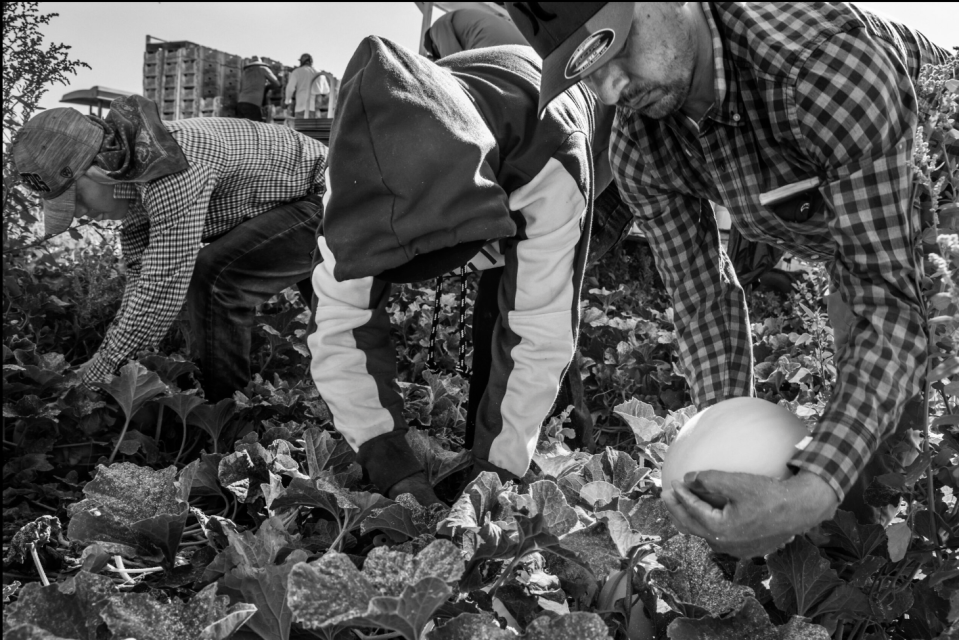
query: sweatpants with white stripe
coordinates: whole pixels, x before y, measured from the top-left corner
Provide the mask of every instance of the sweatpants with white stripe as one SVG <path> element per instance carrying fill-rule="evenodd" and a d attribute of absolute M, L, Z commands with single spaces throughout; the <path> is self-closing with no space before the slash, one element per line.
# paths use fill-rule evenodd
<path fill-rule="evenodd" d="M 536 176 L 509 195 L 509 208 L 519 230 L 516 236 L 495 243 L 501 248 L 504 271 L 498 294 L 500 313 L 493 330 L 492 363 L 488 385 L 477 411 L 476 432 L 472 453 L 476 467 L 497 472 L 505 479 L 526 474 L 542 425 L 558 393 L 560 383 L 574 353 L 579 321 L 579 301 L 588 246 L 591 205 L 588 176 L 572 175 L 565 164 L 551 157 Z M 402 415 L 402 399 L 396 384 L 396 351 L 391 339 L 387 307 L 392 285 L 376 276 L 338 282 L 333 278 L 335 258 L 321 235 L 312 280 L 315 295 L 314 326 L 308 338 L 312 378 L 331 412 L 335 427 L 358 453 L 358 461 L 374 484 L 385 493 L 392 485 L 422 469 L 405 439 L 407 424 Z"/>

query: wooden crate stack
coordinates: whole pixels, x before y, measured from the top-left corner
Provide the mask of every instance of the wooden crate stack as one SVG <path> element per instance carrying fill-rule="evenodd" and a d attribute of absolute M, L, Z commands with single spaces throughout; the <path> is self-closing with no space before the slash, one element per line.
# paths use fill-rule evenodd
<path fill-rule="evenodd" d="M 161 116 L 165 120 L 215 116 L 226 117 L 234 116 L 239 87 L 241 57 L 187 42 L 148 43 L 144 58 L 143 95 L 157 103 Z"/>

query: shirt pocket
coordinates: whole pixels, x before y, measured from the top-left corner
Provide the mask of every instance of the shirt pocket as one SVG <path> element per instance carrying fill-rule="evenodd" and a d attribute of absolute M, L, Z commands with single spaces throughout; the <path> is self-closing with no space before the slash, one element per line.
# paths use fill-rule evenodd
<path fill-rule="evenodd" d="M 820 190 L 822 182 L 819 178 L 811 178 L 799 182 L 790 184 L 760 195 L 760 204 L 775 217 L 779 224 L 794 236 L 822 235 L 827 220 L 825 200 Z"/>

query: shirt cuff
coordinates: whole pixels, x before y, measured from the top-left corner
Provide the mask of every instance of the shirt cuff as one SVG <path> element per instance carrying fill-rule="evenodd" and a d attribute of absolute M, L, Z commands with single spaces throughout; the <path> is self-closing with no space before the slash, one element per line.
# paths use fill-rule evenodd
<path fill-rule="evenodd" d="M 870 446 L 871 437 L 846 425 L 832 427 L 821 423 L 813 434 L 796 445 L 798 450 L 789 463 L 791 468 L 812 472 L 824 479 L 835 491 L 841 504 L 847 491 L 852 487 L 872 455 L 874 447 Z M 841 436 L 836 433 L 841 432 Z"/>
<path fill-rule="evenodd" d="M 112 364 L 98 352 L 93 358 L 83 377 L 83 383 L 87 385 L 96 382 L 106 382 L 116 371 L 116 365 Z"/>

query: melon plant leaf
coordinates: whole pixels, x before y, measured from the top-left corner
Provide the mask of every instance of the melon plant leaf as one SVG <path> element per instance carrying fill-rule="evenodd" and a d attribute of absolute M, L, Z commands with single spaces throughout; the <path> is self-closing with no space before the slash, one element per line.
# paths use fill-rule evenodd
<path fill-rule="evenodd" d="M 87 499 L 108 508 L 122 521 L 128 524 L 160 514 L 175 514 L 181 511 L 180 493 L 176 485 L 176 467 L 172 466 L 157 470 L 125 462 L 107 466 L 99 465 L 95 478 L 84 486 L 83 492 Z"/>
<path fill-rule="evenodd" d="M 912 532 L 907 522 L 901 522 L 890 525 L 885 531 L 887 538 L 887 551 L 892 562 L 899 562 L 904 558 L 912 538 Z"/>
<path fill-rule="evenodd" d="M 863 559 L 872 554 L 885 557 L 887 540 L 884 528 L 878 524 L 859 524 L 852 512 L 838 510 L 833 520 L 822 523 L 822 531 L 830 537 L 828 547 L 837 555 L 851 562 Z"/>
<path fill-rule="evenodd" d="M 482 638 L 486 640 L 516 640 L 518 636 L 509 629 L 502 629 L 491 613 L 465 613 L 457 616 L 440 627 L 433 629 L 427 636 L 428 640 L 472 640 L 476 638 Z"/>
<path fill-rule="evenodd" d="M 328 462 L 336 447 L 336 442 L 328 431 L 314 427 L 307 430 L 304 434 L 304 442 L 306 453 L 308 471 L 310 478 L 315 478 L 325 469 Z"/>
<path fill-rule="evenodd" d="M 236 402 L 231 398 L 226 398 L 218 402 L 215 406 L 210 404 L 203 404 L 196 407 L 189 416 L 189 422 L 200 428 L 208 434 L 212 441 L 214 454 L 218 453 L 218 446 L 220 435 L 225 427 L 229 424 L 235 414 Z"/>
<path fill-rule="evenodd" d="M 498 506 L 498 497 L 505 490 L 497 474 L 483 471 L 466 487 L 461 495 L 452 508 L 447 518 L 440 523 L 437 529 L 438 534 L 452 537 L 464 531 L 478 531 L 485 519 Z"/>
<path fill-rule="evenodd" d="M 581 500 L 587 504 L 593 509 L 601 508 L 610 504 L 614 499 L 619 497 L 621 493 L 620 489 L 612 484 L 601 480 L 585 484 L 580 491 L 579 496 Z"/>
<path fill-rule="evenodd" d="M 526 515 L 533 516 L 542 513 L 545 528 L 552 534 L 558 536 L 564 535 L 574 528 L 578 523 L 578 518 L 574 509 L 568 505 L 564 495 L 555 482 L 548 480 L 542 480 L 530 484 L 528 494 L 507 493 L 514 510 L 524 510 Z"/>
<path fill-rule="evenodd" d="M 139 357 L 139 361 L 148 369 L 158 374 L 163 381 L 169 385 L 174 385 L 180 376 L 190 373 L 194 373 L 199 370 L 196 364 L 188 360 L 177 358 L 183 358 L 177 354 L 170 356 L 155 354 Z"/>
<path fill-rule="evenodd" d="M 149 371 L 141 364 L 131 360 L 121 368 L 119 376 L 115 376 L 108 382 L 95 382 L 91 385 L 102 389 L 115 398 L 124 413 L 125 421 L 109 459 L 111 464 L 122 444 L 132 418 L 147 401 L 167 390 L 167 386 L 160 380 L 156 373 Z"/>
<path fill-rule="evenodd" d="M 4 565 L 11 562 L 24 563 L 30 554 L 29 548 L 34 544 L 38 549 L 52 542 L 56 543 L 62 536 L 61 524 L 58 518 L 54 516 L 45 515 L 25 524 L 15 533 L 10 541 L 9 546 L 4 556 Z"/>
<path fill-rule="evenodd" d="M 540 470 L 543 475 L 555 481 L 571 473 L 575 473 L 581 469 L 590 458 L 589 454 L 582 452 L 575 452 L 568 455 L 544 455 L 540 453 L 534 454 L 533 460 Z"/>
<path fill-rule="evenodd" d="M 108 467 L 100 466 L 94 479 L 84 486 L 85 499 L 68 507 L 71 518 L 68 528 L 68 538 L 82 542 L 110 542 L 134 546 L 146 553 L 151 553 L 154 548 L 160 548 L 169 563 L 174 557 L 188 512 L 175 480 L 176 468 L 172 466 L 158 471 L 128 463 L 118 463 Z"/>
<path fill-rule="evenodd" d="M 508 629 L 501 629 L 495 618 L 489 613 L 472 614 L 468 613 L 458 616 L 428 634 L 428 640 L 473 640 L 480 637 L 486 640 L 609 640 L 609 629 L 598 614 L 586 612 L 574 612 L 565 615 L 541 616 L 532 621 L 527 627 L 524 634 L 519 635 Z"/>
<path fill-rule="evenodd" d="M 196 395 L 195 392 L 182 392 L 169 396 L 164 397 L 157 400 L 160 404 L 173 410 L 181 420 L 185 422 L 192 412 L 206 402 Z"/>
<path fill-rule="evenodd" d="M 626 453 L 608 447 L 600 454 L 594 455 L 584 467 L 584 471 L 591 481 L 605 481 L 617 487 L 624 494 L 628 493 L 650 472 L 650 468 L 642 467 Z"/>
<path fill-rule="evenodd" d="M 297 563 L 305 560 L 307 555 L 303 549 L 293 549 L 280 565 L 276 561 L 280 554 L 297 545 L 296 537 L 287 532 L 281 519 L 274 517 L 263 522 L 255 533 L 248 531 L 239 534 L 231 527 L 224 528 L 230 544 L 214 560 L 208 568 L 209 577 L 220 575 L 218 583 L 231 595 L 256 605 L 257 610 L 246 626 L 264 638 L 278 638 L 285 640 L 289 638 L 292 613 L 286 603 L 286 586 L 290 571 Z"/>
<path fill-rule="evenodd" d="M 268 505 L 274 511 L 293 506 L 307 506 L 311 508 L 319 508 L 334 516 L 338 516 L 340 509 L 340 504 L 346 500 L 341 489 L 325 482 L 320 478 L 309 480 L 302 478 L 293 478 L 289 486 L 279 493 Z M 327 478 L 330 474 L 325 474 Z"/>
<path fill-rule="evenodd" d="M 744 597 L 753 593 L 749 587 L 734 584 L 727 579 L 714 561 L 712 552 L 707 543 L 696 536 L 676 535 L 663 544 L 657 555 L 657 560 L 663 568 L 651 570 L 649 574 L 650 582 L 666 604 L 682 615 L 689 617 L 699 617 L 703 614 L 720 614 L 736 609 Z"/>
<path fill-rule="evenodd" d="M 149 370 L 137 361 L 130 361 L 120 369 L 120 374 L 113 377 L 108 383 L 98 382 L 92 384 L 105 391 L 115 399 L 123 411 L 128 421 L 148 401 L 163 392 L 167 390 L 167 386 L 162 382 L 157 374 Z"/>
<path fill-rule="evenodd" d="M 365 534 L 373 530 L 379 530 L 386 534 L 395 544 L 428 532 L 421 530 L 414 521 L 412 512 L 406 507 L 400 504 L 392 504 L 385 507 L 372 510 L 369 516 L 361 523 L 361 533 Z"/>
<path fill-rule="evenodd" d="M 604 521 L 607 525 L 609 534 L 623 559 L 629 558 L 633 549 L 637 546 L 660 540 L 655 536 L 645 535 L 631 528 L 630 523 L 626 516 L 618 511 L 601 511 L 596 514 L 597 518 Z"/>
<path fill-rule="evenodd" d="M 182 640 L 186 638 L 198 638 L 213 640 L 223 640 L 248 621 L 257 609 L 251 605 L 242 603 L 229 608 L 229 597 L 216 595 L 217 584 L 210 584 L 185 604 L 175 598 L 163 605 L 147 593 L 129 593 L 111 596 L 101 615 L 111 632 L 118 638 L 134 637 L 140 640 Z"/>
<path fill-rule="evenodd" d="M 614 407 L 613 411 L 625 421 L 632 431 L 638 445 L 643 446 L 658 437 L 664 430 L 663 425 L 664 419 L 656 415 L 654 408 L 648 404 L 633 398 L 627 402 L 622 403 Z"/>
<path fill-rule="evenodd" d="M 455 545 L 445 540 L 436 540 L 415 556 L 379 547 L 372 551 L 365 562 L 363 572 L 359 571 L 348 557 L 336 551 L 331 551 L 312 563 L 301 563 L 294 567 L 289 578 L 288 602 L 296 620 L 305 627 L 315 629 L 336 625 L 371 626 L 396 631 L 410 640 L 418 640 L 427 622 L 452 593 L 449 583 L 455 583 L 463 572 L 463 562 Z"/>
<path fill-rule="evenodd" d="M 218 478 L 221 485 L 233 493 L 241 502 L 252 503 L 258 498 L 264 497 L 261 490 L 261 484 L 270 485 L 272 472 L 269 465 L 275 457 L 258 443 L 237 444 L 237 451 L 223 457 L 220 461 L 218 469 Z"/>
<path fill-rule="evenodd" d="M 73 639 L 94 640 L 98 637 L 97 628 L 101 623 L 99 612 L 106 600 L 116 590 L 113 581 L 106 577 L 82 571 L 64 582 L 43 587 L 37 582 L 28 583 L 21 590 L 15 603 L 4 605 L 4 637 L 8 636 L 8 630 L 27 625 L 33 625 L 54 636 Z"/>
<path fill-rule="evenodd" d="M 808 616 L 817 604 L 826 598 L 829 593 L 843 584 L 834 570 L 830 568 L 828 560 L 820 555 L 819 550 L 803 536 L 798 537 L 780 550 L 766 558 L 771 575 L 770 589 L 777 607 L 789 615 Z"/>
<path fill-rule="evenodd" d="M 292 612 L 286 602 L 287 588 L 290 572 L 297 563 L 304 562 L 309 555 L 303 550 L 297 549 L 290 553 L 283 563 L 279 565 L 272 564 L 256 567 L 249 565 L 242 565 L 232 570 L 220 579 L 220 584 L 232 591 L 242 594 L 243 601 L 256 605 L 256 611 L 246 625 L 262 638 L 278 638 L 282 640 L 289 640 Z"/>
<path fill-rule="evenodd" d="M 439 440 L 431 436 L 426 432 L 411 427 L 406 434 L 406 439 L 417 459 L 423 467 L 430 483 L 434 485 L 447 476 L 467 466 L 471 460 L 470 452 L 464 449 L 458 452 L 448 450 L 443 447 Z"/>
<path fill-rule="evenodd" d="M 132 530 L 140 535 L 163 553 L 168 568 L 172 569 L 175 565 L 176 555 L 189 513 L 189 508 L 184 503 L 179 514 L 161 514 L 135 522 L 131 526 Z"/>
<path fill-rule="evenodd" d="M 830 636 L 826 629 L 818 625 L 814 625 L 800 618 L 794 617 L 783 627 L 778 629 L 774 626 L 760 603 L 754 597 L 747 597 L 736 611 L 729 615 L 712 615 L 697 619 L 685 617 L 674 620 L 668 627 L 669 640 L 701 640 L 706 637 L 712 640 L 741 640 L 745 638 L 752 640 L 829 640 Z"/>

